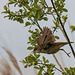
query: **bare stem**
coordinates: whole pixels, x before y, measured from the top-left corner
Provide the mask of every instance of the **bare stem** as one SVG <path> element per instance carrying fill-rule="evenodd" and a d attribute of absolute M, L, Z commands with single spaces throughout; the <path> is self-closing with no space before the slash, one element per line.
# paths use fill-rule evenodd
<path fill-rule="evenodd" d="M 59 66 L 62 71 L 64 71 L 64 70 L 57 59 L 55 55 L 53 53 L 53 56 Z"/>

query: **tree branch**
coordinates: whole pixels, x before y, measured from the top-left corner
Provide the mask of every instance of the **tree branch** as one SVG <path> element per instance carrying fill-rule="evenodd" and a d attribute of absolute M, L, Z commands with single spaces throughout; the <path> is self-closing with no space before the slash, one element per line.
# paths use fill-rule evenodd
<path fill-rule="evenodd" d="M 64 72 L 62 71 L 56 67 L 51 65 L 53 67 L 57 70 L 61 72 L 62 73 Z M 38 63 L 39 64 L 46 65 L 44 66 L 49 66 L 50 64 Z"/>
<path fill-rule="evenodd" d="M 61 20 L 60 15 L 59 15 L 57 10 L 56 9 L 55 4 L 54 6 L 53 0 L 51 0 L 51 2 L 56 13 L 58 17 L 60 23 L 65 35 L 65 37 L 69 43 L 69 45 L 71 49 L 74 56 L 75 58 L 75 55 L 74 50 L 70 42 L 70 40 L 66 32 L 63 24 Z"/>

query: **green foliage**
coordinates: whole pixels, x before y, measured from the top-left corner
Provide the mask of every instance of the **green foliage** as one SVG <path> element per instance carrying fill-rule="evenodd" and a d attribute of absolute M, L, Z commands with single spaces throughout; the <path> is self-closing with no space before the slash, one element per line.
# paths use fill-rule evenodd
<path fill-rule="evenodd" d="M 70 69 L 66 68 L 65 69 L 66 72 L 62 72 L 64 73 L 61 75 L 75 75 L 75 67 L 71 68 L 73 67 L 68 68 Z"/>
<path fill-rule="evenodd" d="M 56 39 L 59 39 L 59 36 L 55 36 Z"/>
<path fill-rule="evenodd" d="M 46 59 L 43 55 L 43 59 L 42 57 L 43 61 L 41 60 L 40 60 L 39 56 L 40 58 L 40 54 L 38 54 L 34 53 L 34 55 L 30 54 L 29 56 L 25 57 L 25 59 L 21 61 L 25 66 L 24 65 L 25 68 L 29 67 L 34 66 L 34 69 L 35 67 L 38 71 L 39 70 L 37 75 L 43 75 L 41 74 L 46 75 L 54 75 L 54 70 L 53 70 L 55 66 L 56 65 L 51 64 L 47 64 L 49 63 L 48 59 Z"/>
<path fill-rule="evenodd" d="M 31 23 L 27 21 L 25 24 L 25 27 L 31 25 Z"/>
<path fill-rule="evenodd" d="M 33 25 L 37 25 L 38 27 L 37 21 L 43 21 L 41 20 L 48 21 L 48 17 L 46 16 L 51 15 L 51 11 L 53 14 L 56 14 L 55 10 L 51 7 L 47 7 L 45 0 L 9 0 L 9 4 L 8 2 L 7 5 L 4 6 L 5 11 L 1 13 L 9 14 L 5 16 L 5 18 L 8 17 L 10 21 L 11 20 L 16 21 L 20 23 L 24 23 L 24 18 L 28 18 L 29 21 L 25 22 L 25 27 L 30 26 L 31 27 Z M 61 14 L 64 12 L 68 12 L 68 11 L 65 7 L 64 9 L 65 3 L 64 4 L 65 0 L 55 0 L 54 3 L 57 10 L 60 16 L 60 18 L 64 21 L 62 21 L 64 25 L 67 19 L 67 15 L 65 16 Z M 57 22 L 53 20 L 53 23 L 56 25 L 52 27 L 54 28 L 54 31 L 59 27 L 57 23 L 58 22 L 60 24 L 58 17 L 58 15 L 56 18 Z M 14 7 L 18 7 L 21 8 L 15 11 L 16 12 L 10 11 L 12 10 L 8 8 L 12 5 L 14 5 Z"/>
<path fill-rule="evenodd" d="M 68 15 L 64 16 L 63 14 L 62 19 L 64 20 L 64 24 L 65 23 L 68 17 L 66 16 Z"/>
<path fill-rule="evenodd" d="M 70 27 L 72 30 L 72 32 L 75 31 L 75 26 L 70 26 Z"/>
<path fill-rule="evenodd" d="M 37 44 L 36 41 L 37 36 L 41 35 L 40 34 L 40 31 L 37 29 L 34 30 L 36 31 L 31 30 L 27 31 L 32 34 L 31 35 L 29 38 L 29 42 L 26 43 L 33 45 L 29 47 L 26 49 L 30 50 L 34 49 L 34 48 L 36 45 Z"/>
<path fill-rule="evenodd" d="M 48 16 L 53 15 L 51 16 L 55 16 L 55 19 L 53 21 L 54 25 L 52 26 L 53 30 L 54 28 L 53 33 L 57 30 L 56 29 L 60 28 L 59 27 L 60 24 L 61 26 L 59 19 L 59 17 L 62 22 L 62 23 L 64 27 L 64 23 L 65 24 L 68 17 L 62 14 L 69 11 L 65 8 L 65 0 L 54 0 L 54 4 L 57 11 L 56 13 L 55 8 L 54 10 L 53 6 L 48 7 L 47 2 L 46 4 L 46 0 L 9 0 L 9 2 L 5 5 L 4 6 L 4 10 L 5 11 L 1 12 L 7 15 L 3 17 L 6 18 L 7 16 L 9 20 L 11 20 L 16 21 L 20 23 L 25 23 L 25 24 L 24 28 L 25 27 L 29 26 L 30 28 L 34 25 L 35 25 L 40 29 L 35 28 L 35 30 L 34 31 L 30 29 L 27 31 L 32 35 L 30 36 L 29 37 L 29 42 L 26 43 L 31 45 L 26 49 L 31 50 L 35 49 L 34 48 L 37 44 L 36 39 L 37 39 L 40 34 L 41 36 L 41 31 L 39 30 L 42 30 L 40 26 L 40 23 L 39 22 L 43 20 L 46 21 L 48 21 Z M 24 66 L 25 68 L 33 66 L 38 70 L 38 74 L 36 75 L 54 75 L 54 69 L 57 69 L 54 67 L 56 66 L 50 63 L 49 65 L 49 60 L 47 59 L 43 56 L 41 61 L 40 56 L 40 54 L 38 54 L 34 53 L 34 55 L 30 54 L 29 56 L 25 57 L 25 59 L 21 61 L 25 66 Z M 75 68 L 71 68 L 70 66 L 70 69 L 66 68 L 65 67 L 65 72 L 62 73 L 62 75 L 75 75 Z M 11 5 L 15 7 L 18 7 L 18 9 L 14 11 L 10 9 Z M 73 30 L 71 31 L 75 31 L 75 26 L 70 26 L 70 28 Z M 59 39 L 59 36 L 55 36 L 56 39 Z M 27 22 L 25 19 L 25 18 L 29 20 Z M 59 71 L 58 68 L 57 70 Z"/>

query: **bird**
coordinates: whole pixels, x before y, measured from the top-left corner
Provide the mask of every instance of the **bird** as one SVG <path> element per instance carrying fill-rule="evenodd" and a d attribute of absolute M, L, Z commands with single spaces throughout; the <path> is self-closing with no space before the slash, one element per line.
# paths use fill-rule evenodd
<path fill-rule="evenodd" d="M 69 54 L 70 53 L 68 53 L 63 49 L 61 49 L 61 47 L 70 43 L 67 42 L 54 42 L 56 41 L 55 38 L 55 37 L 52 32 L 48 27 L 43 27 L 43 31 L 42 29 L 41 35 L 38 36 L 36 40 L 37 44 L 34 49 L 33 52 L 34 54 L 34 52 L 39 53 L 53 54 L 59 52 L 57 51 L 63 50 L 70 58 Z M 72 41 L 71 43 L 73 43 Z"/>

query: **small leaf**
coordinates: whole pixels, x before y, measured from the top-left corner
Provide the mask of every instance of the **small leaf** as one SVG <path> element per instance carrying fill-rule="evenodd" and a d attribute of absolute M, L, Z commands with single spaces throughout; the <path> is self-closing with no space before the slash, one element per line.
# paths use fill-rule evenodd
<path fill-rule="evenodd" d="M 30 9 L 30 6 L 26 3 L 25 2 L 25 7 L 28 9 Z"/>
<path fill-rule="evenodd" d="M 40 32 L 38 31 L 40 30 L 36 29 L 35 28 L 36 32 Z"/>
<path fill-rule="evenodd" d="M 24 68 L 27 68 L 28 65 L 25 65 Z"/>
<path fill-rule="evenodd" d="M 48 59 L 44 62 L 49 63 L 49 60 Z"/>
<path fill-rule="evenodd" d="M 70 29 L 72 29 L 72 32 L 75 31 L 75 26 L 70 26 Z"/>
<path fill-rule="evenodd" d="M 31 50 L 35 48 L 33 47 L 28 47 L 27 50 Z"/>
<path fill-rule="evenodd" d="M 39 67 L 35 66 L 34 67 L 34 68 L 39 69 Z"/>
<path fill-rule="evenodd" d="M 29 36 L 29 41 L 32 42 L 31 36 L 30 38 Z"/>
<path fill-rule="evenodd" d="M 7 6 L 5 4 L 4 9 L 7 10 Z"/>
<path fill-rule="evenodd" d="M 66 14 L 66 16 L 63 15 L 62 18 L 64 21 L 65 23 L 67 19 L 68 18 Z"/>
<path fill-rule="evenodd" d="M 44 64 L 45 63 L 45 59 L 46 60 L 44 56 L 42 57 L 43 59 Z"/>
<path fill-rule="evenodd" d="M 43 17 L 43 18 L 46 22 L 48 19 L 47 17 Z"/>
<path fill-rule="evenodd" d="M 31 25 L 31 23 L 27 21 L 25 24 L 25 27 Z"/>
<path fill-rule="evenodd" d="M 42 70 L 40 70 L 37 75 L 42 75 Z"/>
<path fill-rule="evenodd" d="M 32 30 L 28 30 L 28 32 L 33 33 L 33 31 Z"/>
<path fill-rule="evenodd" d="M 61 9 L 65 12 L 67 12 L 69 11 L 65 8 Z"/>
<path fill-rule="evenodd" d="M 44 0 L 41 0 L 41 4 L 44 4 Z"/>
<path fill-rule="evenodd" d="M 25 61 L 24 60 L 20 61 L 24 64 L 25 64 Z"/>
<path fill-rule="evenodd" d="M 59 36 L 55 36 L 56 39 L 59 39 Z"/>

